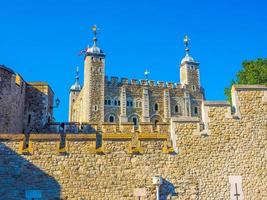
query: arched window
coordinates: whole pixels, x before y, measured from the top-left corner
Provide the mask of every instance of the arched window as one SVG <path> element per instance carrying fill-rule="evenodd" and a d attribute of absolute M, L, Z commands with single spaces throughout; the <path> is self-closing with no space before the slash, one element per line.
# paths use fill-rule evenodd
<path fill-rule="evenodd" d="M 138 121 L 137 117 L 133 117 L 132 119 L 135 127 L 136 126 L 138 125 Z"/>
<path fill-rule="evenodd" d="M 120 106 L 120 100 L 118 100 L 118 106 Z"/>
<path fill-rule="evenodd" d="M 117 106 L 117 100 L 114 100 L 114 105 Z"/>
<path fill-rule="evenodd" d="M 157 125 L 159 121 L 157 120 L 155 120 L 154 123 L 154 127 L 157 128 Z"/>
<path fill-rule="evenodd" d="M 195 85 L 192 85 L 192 90 L 195 91 L 196 90 Z"/>
<path fill-rule="evenodd" d="M 107 100 L 105 98 L 105 103 L 103 104 L 107 105 Z"/>
<path fill-rule="evenodd" d="M 133 103 L 134 102 L 130 101 L 130 107 L 133 107 Z"/>
<path fill-rule="evenodd" d="M 106 104 L 111 105 L 111 100 L 106 101 L 109 102 Z"/>
<path fill-rule="evenodd" d="M 175 107 L 175 113 L 178 113 L 179 112 L 179 108 L 177 104 Z"/>
<path fill-rule="evenodd" d="M 109 117 L 109 122 L 112 123 L 115 121 L 114 117 L 115 116 L 111 115 Z"/>
<path fill-rule="evenodd" d="M 154 105 L 154 110 L 157 111 L 158 111 L 158 104 L 156 102 Z"/>
<path fill-rule="evenodd" d="M 128 100 L 127 102 L 127 106 L 128 108 L 130 104 Z"/>

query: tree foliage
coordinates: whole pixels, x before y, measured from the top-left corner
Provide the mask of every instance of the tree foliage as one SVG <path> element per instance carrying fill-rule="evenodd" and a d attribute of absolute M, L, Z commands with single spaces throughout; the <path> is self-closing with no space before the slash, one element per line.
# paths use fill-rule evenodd
<path fill-rule="evenodd" d="M 245 61 L 242 63 L 242 67 L 244 67 L 237 73 L 236 78 L 237 79 L 232 80 L 230 84 L 230 87 L 226 88 L 225 88 L 224 92 L 227 97 L 229 102 L 231 102 L 231 88 L 233 84 L 262 84 L 267 86 L 267 58 L 263 59 L 259 59 L 252 61 Z"/>

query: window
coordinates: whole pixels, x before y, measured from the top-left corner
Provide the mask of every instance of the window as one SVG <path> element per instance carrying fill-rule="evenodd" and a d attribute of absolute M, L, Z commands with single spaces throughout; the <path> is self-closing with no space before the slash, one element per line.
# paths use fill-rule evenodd
<path fill-rule="evenodd" d="M 109 117 L 109 122 L 112 123 L 115 121 L 114 117 L 115 116 L 111 115 Z"/>
<path fill-rule="evenodd" d="M 129 107 L 130 103 L 129 105 L 129 101 L 127 101 L 127 107 Z"/>
<path fill-rule="evenodd" d="M 179 112 L 179 108 L 177 104 L 175 107 L 175 113 L 178 113 Z"/>
<path fill-rule="evenodd" d="M 194 114 L 198 114 L 198 107 L 194 107 Z"/>
<path fill-rule="evenodd" d="M 103 104 L 107 105 L 107 100 L 105 98 L 105 103 Z"/>
<path fill-rule="evenodd" d="M 107 103 L 109 105 L 111 105 L 111 100 L 108 100 Z"/>
<path fill-rule="evenodd" d="M 154 123 L 154 127 L 157 128 L 158 120 L 155 120 Z"/>
<path fill-rule="evenodd" d="M 118 106 L 120 106 L 120 100 L 118 100 Z"/>
<path fill-rule="evenodd" d="M 94 111 L 98 111 L 98 106 L 96 105 L 94 105 L 93 108 Z"/>
<path fill-rule="evenodd" d="M 135 127 L 136 126 L 138 125 L 138 121 L 137 117 L 133 117 L 132 119 Z"/>
<path fill-rule="evenodd" d="M 192 85 L 192 90 L 195 91 L 196 90 L 195 85 Z"/>
<path fill-rule="evenodd" d="M 117 106 L 117 100 L 114 100 L 114 105 Z"/>
<path fill-rule="evenodd" d="M 154 108 L 155 111 L 158 111 L 158 105 L 159 104 L 155 103 Z"/>
<path fill-rule="evenodd" d="M 31 114 L 29 114 L 28 117 L 28 126 L 31 122 Z"/>
<path fill-rule="evenodd" d="M 191 66 L 191 70 L 195 69 L 194 68 L 194 66 Z"/>
<path fill-rule="evenodd" d="M 133 103 L 134 102 L 130 101 L 130 107 L 133 107 Z"/>

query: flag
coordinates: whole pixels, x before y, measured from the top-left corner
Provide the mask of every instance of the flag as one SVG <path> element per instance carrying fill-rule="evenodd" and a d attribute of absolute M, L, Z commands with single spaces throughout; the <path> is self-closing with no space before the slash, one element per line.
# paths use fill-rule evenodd
<path fill-rule="evenodd" d="M 81 50 L 80 52 L 79 50 L 78 56 L 80 56 L 86 52 L 86 50 Z"/>

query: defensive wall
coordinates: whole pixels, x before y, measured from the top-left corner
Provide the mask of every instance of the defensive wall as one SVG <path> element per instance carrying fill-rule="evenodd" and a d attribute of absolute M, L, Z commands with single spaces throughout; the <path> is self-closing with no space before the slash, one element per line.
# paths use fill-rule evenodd
<path fill-rule="evenodd" d="M 152 177 L 159 174 L 163 179 L 163 183 L 160 187 L 161 199 L 223 200 L 230 199 L 262 200 L 267 198 L 267 161 L 266 157 L 267 139 L 267 88 L 263 86 L 249 86 L 245 85 L 232 87 L 233 104 L 236 113 L 231 113 L 231 105 L 225 102 L 218 102 L 205 101 L 202 106 L 203 121 L 199 121 L 198 118 L 188 117 L 172 118 L 170 124 L 161 123 L 155 131 L 150 123 L 142 123 L 137 130 L 131 123 L 120 124 L 87 125 L 92 131 L 86 134 L 81 132 L 81 124 L 68 124 L 61 127 L 55 123 L 55 129 L 60 129 L 59 133 L 35 134 L 26 135 L 20 134 L 0 134 L 0 197 L 4 199 L 25 199 L 27 191 L 38 190 L 44 199 L 139 199 L 155 199 L 155 187 L 152 183 Z M 29 169 L 33 169 L 33 174 L 29 173 Z"/>

